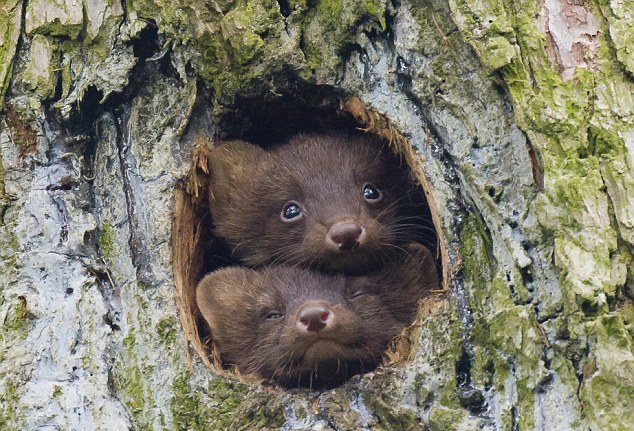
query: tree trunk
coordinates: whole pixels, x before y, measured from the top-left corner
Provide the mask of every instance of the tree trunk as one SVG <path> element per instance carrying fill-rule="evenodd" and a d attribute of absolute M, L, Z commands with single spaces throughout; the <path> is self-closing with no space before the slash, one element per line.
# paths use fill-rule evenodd
<path fill-rule="evenodd" d="M 631 3 L 623 2 L 512 2 L 345 0 L 132 1 L 86 0 L 5 0 L 0 7 L 0 151 L 0 325 L 0 429 L 232 429 L 627 430 L 634 424 L 634 277 L 632 259 L 634 248 L 634 59 Z M 241 137 L 267 144 L 298 130 L 346 123 L 386 137 L 405 157 L 425 189 L 438 231 L 444 290 L 422 305 L 419 321 L 402 336 L 383 367 L 331 391 L 286 390 L 259 384 L 218 369 L 206 355 L 191 301 L 192 286 L 206 266 L 200 248 L 205 238 L 204 153 L 220 137 Z"/>

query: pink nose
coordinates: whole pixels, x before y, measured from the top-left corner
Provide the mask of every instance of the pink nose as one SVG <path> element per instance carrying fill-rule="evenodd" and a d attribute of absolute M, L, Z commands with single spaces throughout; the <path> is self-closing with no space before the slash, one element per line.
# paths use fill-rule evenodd
<path fill-rule="evenodd" d="M 332 322 L 334 314 L 331 310 L 324 305 L 318 304 L 310 304 L 310 303 L 303 306 L 300 310 L 297 321 L 298 328 L 304 331 L 315 332 L 320 331 L 327 327 Z"/>
<path fill-rule="evenodd" d="M 353 249 L 358 246 L 364 234 L 364 229 L 356 223 L 352 222 L 340 222 L 333 225 L 330 229 L 327 235 L 327 241 L 329 245 L 339 251 L 348 251 Z"/>

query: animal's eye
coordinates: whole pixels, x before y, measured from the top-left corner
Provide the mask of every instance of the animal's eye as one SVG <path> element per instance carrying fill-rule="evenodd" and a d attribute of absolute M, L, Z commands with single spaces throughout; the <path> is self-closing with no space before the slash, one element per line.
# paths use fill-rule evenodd
<path fill-rule="evenodd" d="M 277 310 L 272 310 L 264 313 L 264 315 L 265 319 L 270 320 L 279 319 L 284 317 L 284 314 L 281 312 Z"/>
<path fill-rule="evenodd" d="M 381 191 L 374 185 L 370 183 L 365 183 L 362 190 L 363 196 L 366 201 L 370 203 L 377 203 L 382 199 L 383 195 Z"/>
<path fill-rule="evenodd" d="M 348 299 L 353 299 L 361 296 L 367 293 L 363 288 L 353 290 L 348 296 Z"/>
<path fill-rule="evenodd" d="M 301 206 L 297 203 L 293 201 L 289 201 L 284 207 L 281 213 L 281 217 L 282 221 L 289 222 L 295 221 L 299 219 L 303 214 Z"/>

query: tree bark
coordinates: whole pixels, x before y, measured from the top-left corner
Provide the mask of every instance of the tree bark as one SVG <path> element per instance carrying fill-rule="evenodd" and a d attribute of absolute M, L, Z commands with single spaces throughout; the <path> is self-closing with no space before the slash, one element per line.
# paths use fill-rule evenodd
<path fill-rule="evenodd" d="M 546 0 L 542 2 L 341 0 L 215 1 L 6 0 L 0 7 L 0 290 L 0 429 L 233 429 L 626 430 L 634 423 L 634 175 L 634 69 L 632 4 L 617 1 L 577 2 Z M 200 340 L 189 296 L 203 258 L 195 252 L 206 218 L 199 196 L 204 185 L 204 150 L 220 137 L 242 137 L 267 143 L 305 127 L 326 127 L 346 122 L 383 136 L 402 153 L 425 189 L 439 236 L 445 290 L 423 305 L 418 322 L 401 337 L 385 366 L 331 391 L 283 390 L 214 369 Z"/>

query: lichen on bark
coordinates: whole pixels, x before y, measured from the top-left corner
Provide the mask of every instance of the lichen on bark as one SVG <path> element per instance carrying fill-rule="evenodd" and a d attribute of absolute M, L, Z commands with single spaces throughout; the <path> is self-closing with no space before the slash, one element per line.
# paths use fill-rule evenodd
<path fill-rule="evenodd" d="M 562 318 L 558 323 L 549 320 L 547 333 L 552 342 L 552 330 L 569 331 L 573 335 L 569 341 L 556 340 L 554 355 L 564 355 L 582 377 L 581 389 L 592 381 L 614 381 L 611 369 L 633 369 L 631 337 L 611 336 L 601 331 L 603 319 L 615 319 L 613 325 L 623 333 L 624 327 L 615 304 L 629 301 L 623 291 L 629 270 L 631 276 L 630 214 L 623 206 L 625 190 L 631 189 L 631 167 L 625 162 L 633 156 L 628 144 L 632 127 L 631 79 L 617 63 L 622 62 L 628 68 L 628 61 L 621 48 L 623 39 L 618 20 L 613 14 L 615 5 L 595 7 L 591 4 L 572 6 L 560 2 L 545 1 L 548 10 L 557 10 L 560 3 L 568 15 L 554 16 L 552 20 L 578 18 L 577 27 L 554 26 L 534 21 L 543 3 L 527 2 L 522 9 L 510 8 L 504 13 L 513 23 L 513 32 L 506 37 L 523 54 L 498 68 L 513 98 L 516 121 L 527 133 L 538 154 L 544 173 L 544 190 L 535 202 L 534 212 L 547 238 L 554 238 L 554 259 L 562 285 Z M 633 420 L 631 415 L 622 413 L 632 407 L 632 397 L 622 396 L 620 387 L 631 387 L 634 382 L 627 377 L 618 385 L 603 387 L 605 397 L 582 389 L 578 399 L 586 408 L 576 427 L 597 427 L 601 429 L 621 429 Z M 568 54 L 560 51 L 567 46 L 557 43 L 571 28 L 596 50 L 580 58 L 568 73 L 553 61 Z M 488 33 L 479 31 L 487 25 L 472 17 L 479 16 L 479 10 L 461 2 L 459 23 L 463 32 L 480 35 L 479 40 L 487 39 Z M 613 351 L 599 367 L 592 354 L 578 356 L 577 342 L 592 352 Z M 585 325 L 572 323 L 586 319 L 592 322 Z M 618 15 L 631 14 L 622 7 Z M 590 375 L 585 372 L 589 366 L 594 370 Z M 535 30 L 541 27 L 547 34 Z"/>

